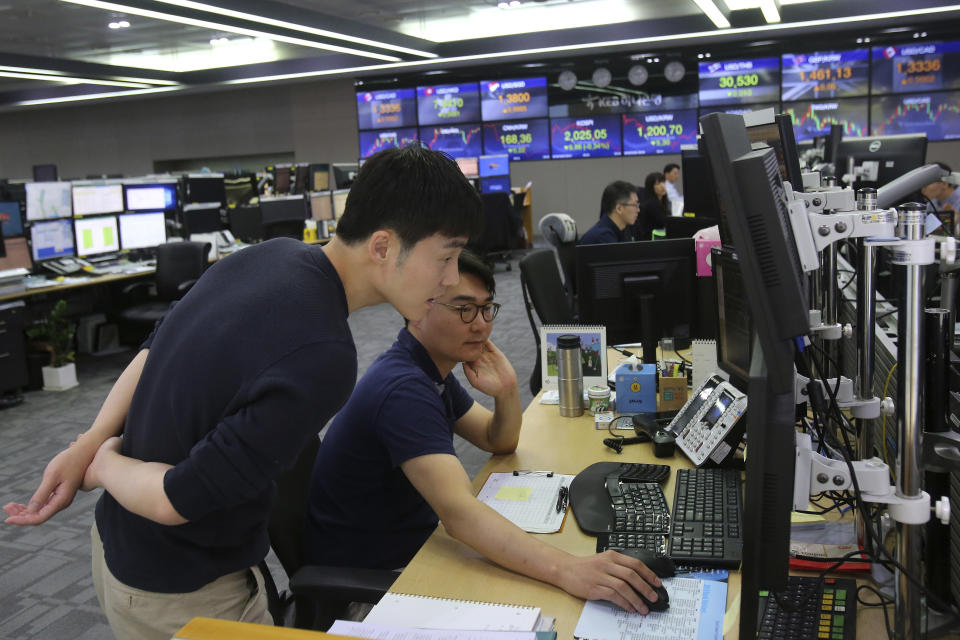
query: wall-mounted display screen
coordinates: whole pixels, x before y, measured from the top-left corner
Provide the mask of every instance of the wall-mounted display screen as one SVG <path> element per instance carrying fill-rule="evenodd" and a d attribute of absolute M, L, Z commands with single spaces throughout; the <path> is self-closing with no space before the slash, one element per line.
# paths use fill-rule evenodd
<path fill-rule="evenodd" d="M 674 153 L 679 153 L 683 144 L 696 144 L 698 129 L 697 110 L 683 110 L 683 111 L 652 113 L 631 113 L 622 115 L 623 131 L 623 155 L 648 155 Z"/>
<path fill-rule="evenodd" d="M 418 87 L 416 91 L 417 95 L 419 125 L 434 125 L 441 124 L 475 122 L 480 120 L 480 99 L 478 89 L 478 84 L 474 82 L 465 84 L 425 86 Z"/>
<path fill-rule="evenodd" d="M 807 140 L 829 133 L 832 124 L 839 124 L 843 126 L 843 138 L 867 136 L 868 102 L 867 98 L 847 98 L 847 99 L 784 103 L 783 112 L 791 117 L 797 142 Z"/>
<path fill-rule="evenodd" d="M 509 161 L 509 156 L 506 154 L 487 154 L 479 157 L 479 177 L 509 176 L 510 172 Z"/>
<path fill-rule="evenodd" d="M 71 183 L 67 182 L 32 182 L 25 185 L 26 199 L 26 218 L 31 221 L 72 216 Z"/>
<path fill-rule="evenodd" d="M 872 98 L 871 107 L 871 135 L 888 135 L 918 133 L 924 133 L 930 141 L 960 139 L 960 91 L 927 94 L 893 95 Z"/>
<path fill-rule="evenodd" d="M 553 159 L 614 156 L 621 155 L 621 119 L 619 115 L 607 115 L 584 118 L 559 118 L 551 119 L 551 153 Z"/>
<path fill-rule="evenodd" d="M 384 149 L 404 147 L 417 141 L 418 135 L 416 127 L 375 131 L 359 131 L 360 151 L 360 158 L 367 158 Z"/>
<path fill-rule="evenodd" d="M 455 158 L 462 157 L 479 156 L 482 152 L 481 124 L 471 124 L 428 127 L 422 127 L 419 133 L 421 142 L 430 149 L 445 152 Z"/>
<path fill-rule="evenodd" d="M 841 97 L 863 96 L 868 93 L 870 68 L 869 63 L 869 48 L 844 51 L 782 54 L 782 101 L 810 100 Z"/>
<path fill-rule="evenodd" d="M 358 129 L 377 129 L 416 126 L 417 122 L 417 107 L 415 89 L 394 89 L 392 90 L 359 92 L 356 94 L 358 115 Z"/>
<path fill-rule="evenodd" d="M 780 59 L 775 57 L 699 63 L 699 98 L 701 107 L 711 105 L 723 105 L 778 101 L 780 96 Z"/>
<path fill-rule="evenodd" d="M 916 43 L 894 46 L 876 47 L 872 48 L 872 93 L 904 93 L 921 92 L 945 89 L 960 89 L 960 41 L 934 43 Z"/>
<path fill-rule="evenodd" d="M 492 123 L 483 123 L 483 141 L 484 151 L 489 154 L 507 153 L 512 161 L 549 159 L 550 155 L 549 140 L 549 125 L 546 119 Z"/>
<path fill-rule="evenodd" d="M 535 78 L 500 80 L 484 80 L 480 82 L 482 121 L 492 121 L 510 119 L 523 119 L 548 116 L 547 80 L 544 76 Z"/>

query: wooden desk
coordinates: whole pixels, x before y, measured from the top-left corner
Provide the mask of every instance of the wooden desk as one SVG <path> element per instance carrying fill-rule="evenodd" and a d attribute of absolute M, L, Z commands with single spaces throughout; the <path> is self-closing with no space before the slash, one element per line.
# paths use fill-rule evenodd
<path fill-rule="evenodd" d="M 125 273 L 109 274 L 101 276 L 87 277 L 82 281 L 66 283 L 59 283 L 52 279 L 47 280 L 51 286 L 29 289 L 17 293 L 0 295 L 0 302 L 12 300 L 24 299 L 40 295 L 51 294 L 98 285 L 108 284 L 145 277 L 152 277 L 156 270 L 151 270 L 134 273 Z"/>

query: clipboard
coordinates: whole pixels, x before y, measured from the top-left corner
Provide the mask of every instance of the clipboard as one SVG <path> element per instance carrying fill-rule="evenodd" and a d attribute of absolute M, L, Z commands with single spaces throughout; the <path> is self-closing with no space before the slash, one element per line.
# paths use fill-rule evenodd
<path fill-rule="evenodd" d="M 535 533 L 554 533 L 560 530 L 566 513 L 568 504 L 565 497 L 575 476 L 541 471 L 516 471 L 512 473 L 491 473 L 477 495 L 480 500 L 519 527 L 528 532 Z M 558 504 L 562 504 L 562 508 L 558 510 Z"/>

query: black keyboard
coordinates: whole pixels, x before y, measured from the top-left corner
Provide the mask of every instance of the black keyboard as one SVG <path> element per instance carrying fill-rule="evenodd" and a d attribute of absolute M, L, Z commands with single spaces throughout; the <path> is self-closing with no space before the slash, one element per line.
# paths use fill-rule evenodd
<path fill-rule="evenodd" d="M 666 538 L 664 534 L 648 533 L 613 532 L 605 534 L 600 534 L 597 539 L 596 550 L 599 553 L 609 549 L 617 550 L 636 549 L 641 549 L 661 555 L 666 555 Z"/>
<path fill-rule="evenodd" d="M 662 488 L 659 483 L 621 483 L 616 477 L 607 477 L 606 486 L 614 516 L 613 531 L 629 533 L 654 533 L 665 534 L 670 531 L 670 514 Z"/>
<path fill-rule="evenodd" d="M 761 591 L 760 596 L 760 608 L 758 614 L 757 638 L 761 640 L 815 640 L 819 639 L 840 640 L 852 640 L 856 638 L 856 625 L 857 585 L 854 579 L 843 579 L 789 576 L 786 592 L 778 594 L 780 601 L 787 603 L 790 611 L 781 606 L 770 592 Z"/>
<path fill-rule="evenodd" d="M 621 483 L 652 482 L 662 484 L 669 478 L 671 470 L 670 466 L 661 464 L 629 463 L 623 463 L 618 470 L 610 475 L 618 478 Z"/>
<path fill-rule="evenodd" d="M 674 499 L 673 518 L 667 554 L 676 562 L 711 567 L 735 568 L 740 565 L 742 558 L 742 496 L 740 472 L 732 469 L 702 468 L 678 470 Z"/>

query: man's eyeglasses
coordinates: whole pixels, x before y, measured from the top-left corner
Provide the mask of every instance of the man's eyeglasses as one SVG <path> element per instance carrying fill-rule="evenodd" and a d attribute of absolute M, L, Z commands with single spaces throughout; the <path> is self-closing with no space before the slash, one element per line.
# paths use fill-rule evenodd
<path fill-rule="evenodd" d="M 639 203 L 637 202 L 620 202 L 622 203 L 617 203 L 623 206 L 635 207 L 639 207 Z"/>
<path fill-rule="evenodd" d="M 501 306 L 500 303 L 491 302 L 482 305 L 478 305 L 474 303 L 467 303 L 460 305 L 456 305 L 435 301 L 435 303 L 446 307 L 458 311 L 463 322 L 468 324 L 474 321 L 478 315 L 482 312 L 483 319 L 487 322 L 492 322 L 498 313 Z"/>

